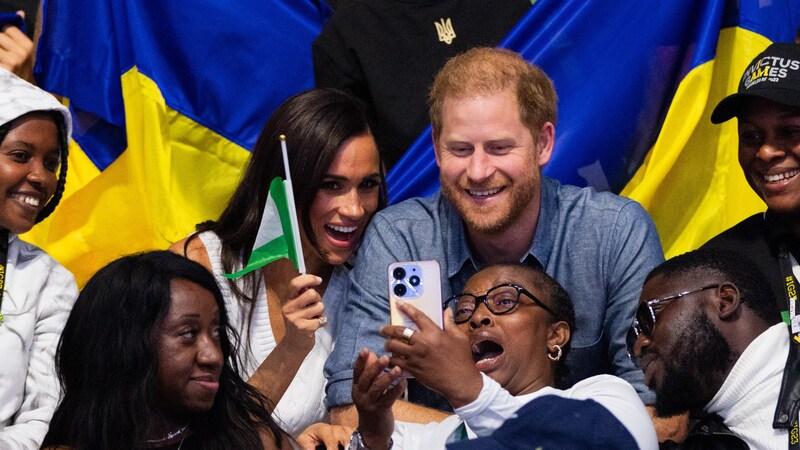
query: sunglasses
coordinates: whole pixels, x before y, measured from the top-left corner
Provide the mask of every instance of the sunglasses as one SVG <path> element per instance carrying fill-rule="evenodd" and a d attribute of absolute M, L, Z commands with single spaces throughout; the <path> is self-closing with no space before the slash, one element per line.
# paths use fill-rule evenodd
<path fill-rule="evenodd" d="M 660 312 L 666 307 L 665 303 L 669 303 L 682 298 L 690 294 L 710 289 L 717 289 L 721 284 L 713 284 L 696 289 L 686 291 L 659 298 L 649 300 L 639 303 L 632 326 L 628 331 L 626 341 L 629 354 L 638 365 L 637 359 L 634 355 L 634 346 L 640 336 L 644 336 L 651 341 L 655 326 L 657 315 Z"/>
<path fill-rule="evenodd" d="M 456 324 L 463 324 L 470 320 L 481 303 L 485 304 L 488 310 L 495 315 L 501 315 L 510 313 L 520 301 L 521 295 L 524 295 L 531 299 L 534 303 L 555 317 L 560 318 L 554 311 L 535 296 L 524 288 L 518 285 L 511 283 L 506 283 L 492 287 L 483 295 L 476 295 L 468 293 L 457 294 L 449 298 L 445 303 L 445 308 L 450 308 L 453 313 L 454 320 Z"/>

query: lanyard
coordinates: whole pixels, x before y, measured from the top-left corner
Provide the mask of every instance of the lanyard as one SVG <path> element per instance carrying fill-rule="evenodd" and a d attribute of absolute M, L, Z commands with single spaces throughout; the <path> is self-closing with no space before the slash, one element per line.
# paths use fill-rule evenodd
<path fill-rule="evenodd" d="M 788 305 L 788 323 L 790 330 L 792 344 L 800 344 L 800 318 L 798 315 L 798 307 L 797 280 L 800 279 L 800 266 L 795 258 L 788 250 L 785 244 L 781 243 L 779 247 L 778 257 L 784 286 L 784 292 Z M 800 450 L 800 427 L 798 424 L 798 418 L 794 418 L 794 420 L 788 431 L 789 445 L 789 449 L 796 450 Z"/>
<path fill-rule="evenodd" d="M 1 327 L 4 321 L 4 317 L 2 314 L 2 306 L 6 284 L 6 274 L 8 254 L 9 238 L 9 234 L 8 230 L 0 230 L 0 325 Z"/>
<path fill-rule="evenodd" d="M 780 266 L 789 315 L 788 319 L 788 323 L 792 339 L 796 343 L 800 343 L 800 316 L 798 316 L 798 297 L 797 288 L 798 272 L 800 272 L 800 267 L 792 254 L 787 249 L 786 245 L 781 243 L 779 247 L 778 257 Z"/>

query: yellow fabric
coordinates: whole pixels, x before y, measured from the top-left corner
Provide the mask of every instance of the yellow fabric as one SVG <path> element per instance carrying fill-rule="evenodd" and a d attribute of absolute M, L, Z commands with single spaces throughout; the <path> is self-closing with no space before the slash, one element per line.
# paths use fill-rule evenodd
<path fill-rule="evenodd" d="M 238 182 L 250 152 L 167 107 L 160 91 L 154 82 L 134 68 L 122 76 L 128 149 L 100 174 L 74 142 L 71 148 L 66 194 L 52 216 L 38 225 L 23 237 L 46 250 L 74 273 L 80 286 L 102 266 L 122 255 L 153 249 L 162 249 L 191 232 L 197 222 L 218 217 Z"/>
<path fill-rule="evenodd" d="M 754 213 L 765 210 L 766 206 L 750 188 L 738 163 L 738 139 L 736 118 L 717 126 L 710 122 L 711 112 L 721 99 L 737 90 L 739 80 L 747 64 L 771 42 L 762 36 L 735 26 L 721 31 L 715 59 L 692 70 L 680 84 L 656 143 L 635 175 L 621 193 L 640 202 L 651 215 L 658 229 L 666 257 L 670 257 L 697 248 L 709 239 Z"/>

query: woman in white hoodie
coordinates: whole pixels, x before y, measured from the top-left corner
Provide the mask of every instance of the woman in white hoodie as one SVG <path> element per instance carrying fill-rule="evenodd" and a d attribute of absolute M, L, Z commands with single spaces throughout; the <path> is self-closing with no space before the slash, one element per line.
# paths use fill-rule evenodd
<path fill-rule="evenodd" d="M 52 212 L 59 201 L 63 192 L 67 168 L 66 162 L 71 124 L 69 112 L 54 97 L 0 68 L 0 285 L 0 354 L 3 362 L 0 366 L 0 449 L 39 449 L 58 399 L 59 390 L 54 368 L 54 356 L 60 334 L 77 294 L 77 288 L 72 274 L 41 249 L 21 240 L 17 235 L 26 232 Z"/>

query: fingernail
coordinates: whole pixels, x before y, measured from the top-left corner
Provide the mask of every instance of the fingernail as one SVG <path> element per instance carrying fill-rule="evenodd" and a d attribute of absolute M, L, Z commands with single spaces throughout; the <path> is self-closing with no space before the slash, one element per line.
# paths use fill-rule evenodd
<path fill-rule="evenodd" d="M 321 283 L 322 283 L 322 278 L 318 276 L 315 276 L 316 280 L 318 284 Z"/>

